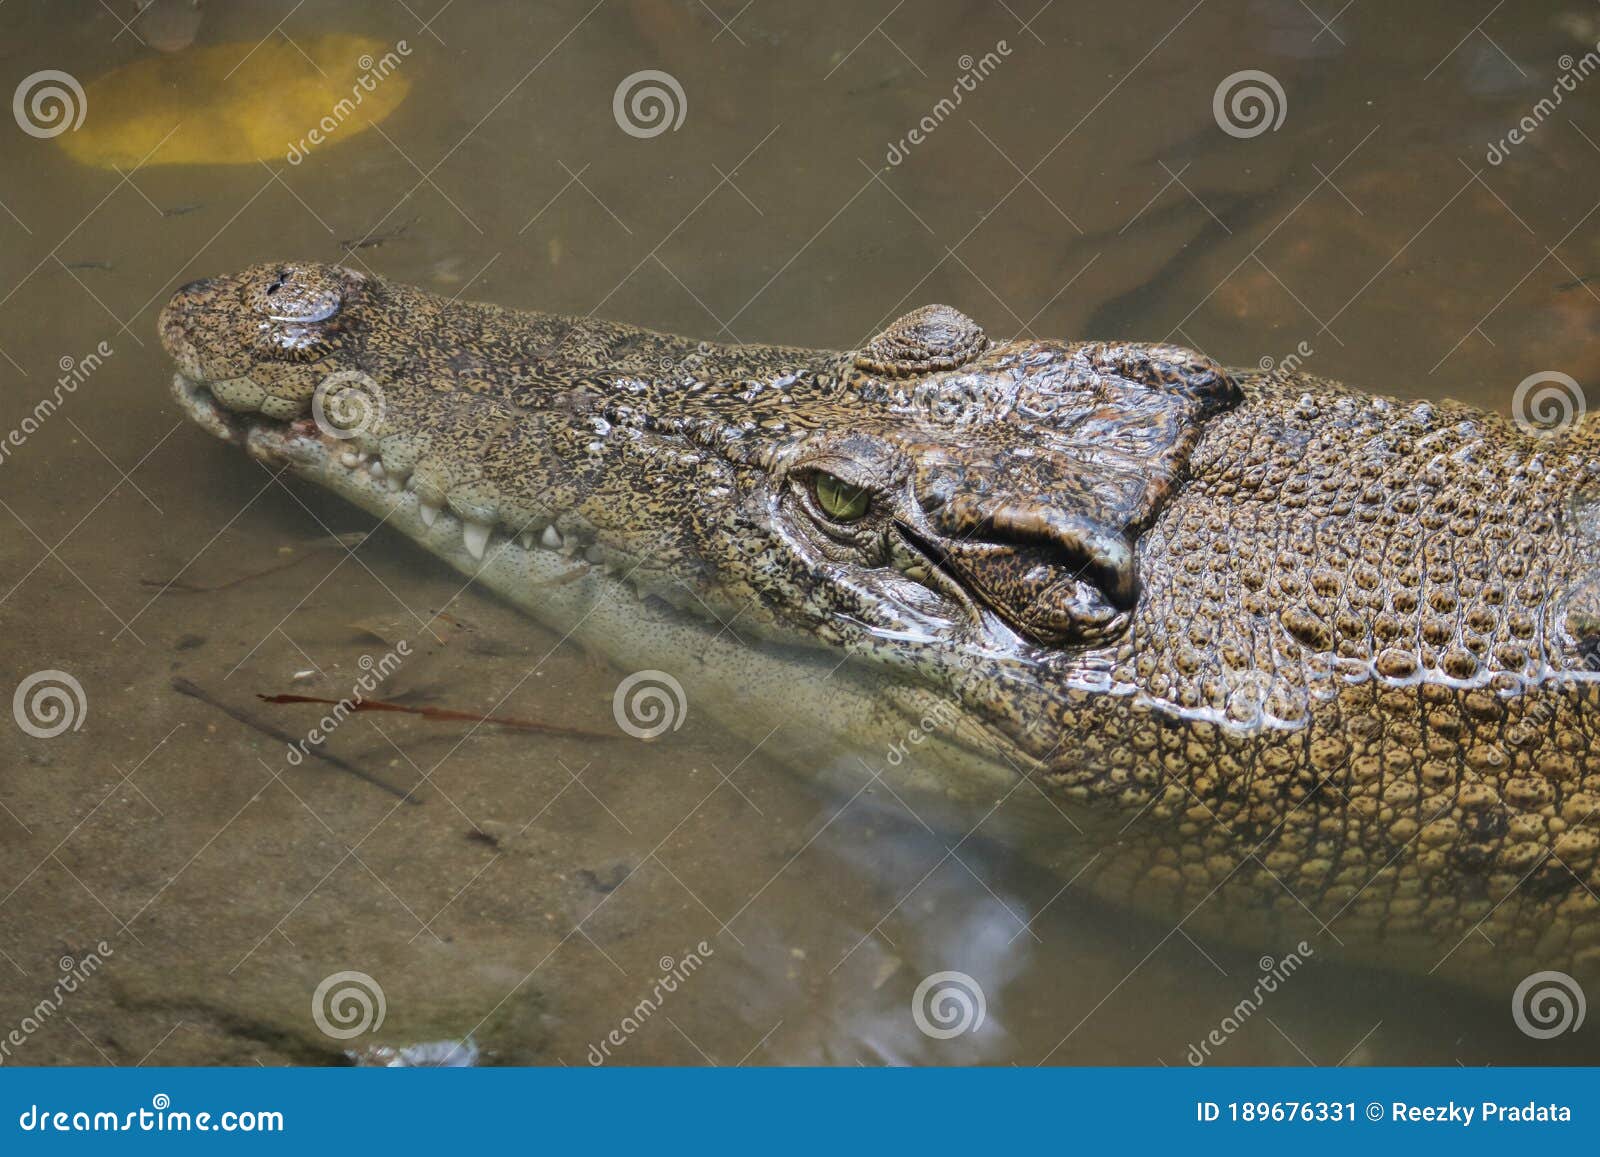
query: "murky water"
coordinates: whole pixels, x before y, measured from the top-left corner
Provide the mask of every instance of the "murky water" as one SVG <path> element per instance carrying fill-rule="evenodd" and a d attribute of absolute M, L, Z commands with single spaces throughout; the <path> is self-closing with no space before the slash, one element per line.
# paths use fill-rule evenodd
<path fill-rule="evenodd" d="M 137 60 L 233 43 L 297 46 L 339 32 L 406 46 L 407 97 L 380 126 L 260 163 L 93 167 L 7 121 L 0 138 L 0 427 L 16 432 L 0 461 L 0 649 L 7 688 L 44 669 L 71 673 L 86 695 L 79 728 L 48 740 L 0 727 L 0 1036 L 19 1026 L 7 1063 L 263 1063 L 340 1061 L 343 1049 L 472 1035 L 487 1061 L 519 1063 L 1180 1063 L 1256 986 L 1259 959 L 1111 911 L 986 842 L 930 832 L 891 797 L 812 785 L 692 712 L 681 730 L 651 745 L 616 736 L 610 700 L 620 674 L 475 590 L 394 535 L 338 545 L 370 520 L 306 487 L 285 484 L 177 418 L 152 323 L 174 285 L 272 257 L 338 260 L 439 291 L 719 338 L 850 348 L 912 304 L 949 301 L 998 332 L 1178 340 L 1234 365 L 1270 358 L 1384 391 L 1508 407 L 1514 385 L 1536 371 L 1600 377 L 1600 80 L 1577 79 L 1553 110 L 1534 111 L 1600 38 L 1600 18 L 1589 4 L 1234 2 L 1151 4 L 625 0 L 528 3 L 211 3 L 124 30 L 138 5 L 13 0 L 0 8 L 0 76 L 8 92 L 48 68 L 84 83 Z M 1544 1042 L 1518 1032 L 1506 1002 L 1312 960 L 1211 1052 L 1217 1063 L 1537 1063 L 1597 1058 L 1595 1027 Z M 549 737 L 398 716 L 354 716 L 324 746 L 377 784 L 315 759 L 293 767 L 263 728 L 303 735 L 319 708 L 260 703 L 257 694 L 342 695 L 399 638 L 425 639 L 385 685 L 385 697 L 567 723 L 606 738 Z M 967 973 L 985 996 L 983 1025 L 945 1040 L 920 1031 L 911 1010 L 918 983 L 942 970 Z M 683 88 L 683 124 L 653 137 L 625 134 L 612 113 L 618 83 L 645 68 L 669 73 Z M 311 1012 L 319 982 L 358 971 L 382 991 L 382 1028 L 346 1041 L 321 1030 Z M 1212 102 L 1223 79 L 1247 68 L 1271 75 L 1281 125 L 1223 131 Z M 67 374 L 58 410 L 28 421 Z M 56 1001 L 59 978 L 95 971 Z"/>

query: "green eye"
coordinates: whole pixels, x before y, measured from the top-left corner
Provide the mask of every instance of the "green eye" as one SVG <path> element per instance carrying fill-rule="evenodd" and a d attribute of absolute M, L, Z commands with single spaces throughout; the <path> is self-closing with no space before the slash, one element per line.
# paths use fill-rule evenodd
<path fill-rule="evenodd" d="M 814 488 L 817 503 L 829 517 L 841 522 L 852 522 L 861 519 L 867 512 L 870 496 L 866 490 L 856 487 L 831 474 L 819 472 L 815 475 Z"/>

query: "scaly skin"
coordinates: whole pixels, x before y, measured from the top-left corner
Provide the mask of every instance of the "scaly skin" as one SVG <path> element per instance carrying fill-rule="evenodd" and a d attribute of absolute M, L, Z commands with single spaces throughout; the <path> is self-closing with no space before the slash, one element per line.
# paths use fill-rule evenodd
<path fill-rule="evenodd" d="M 351 499 L 561 630 L 572 630 L 625 665 L 667 667 L 737 731 L 759 738 L 791 719 L 832 746 L 792 748 L 794 761 L 816 769 L 844 745 L 862 753 L 916 812 L 986 829 L 1107 897 L 1198 932 L 1280 951 L 1307 933 L 1354 960 L 1445 975 L 1498 991 L 1538 968 L 1600 975 L 1600 691 L 1588 666 L 1600 644 L 1600 533 L 1589 495 L 1600 474 L 1600 435 L 1583 425 L 1549 436 L 1455 403 L 1402 403 L 1310 377 L 1231 373 L 1176 347 L 988 340 L 970 320 L 940 306 L 914 312 L 858 353 L 696 343 L 620 325 L 457 303 L 334 267 L 281 264 L 183 287 L 160 319 L 181 405 L 208 430 Z"/>

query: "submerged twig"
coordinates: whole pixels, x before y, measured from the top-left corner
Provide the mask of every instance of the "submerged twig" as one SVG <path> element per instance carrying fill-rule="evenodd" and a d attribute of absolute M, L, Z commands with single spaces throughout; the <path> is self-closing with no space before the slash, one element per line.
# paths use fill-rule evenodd
<path fill-rule="evenodd" d="M 348 534 L 336 535 L 312 543 L 294 557 L 284 561 L 224 582 L 210 585 L 193 583 L 176 576 L 166 580 L 143 578 L 139 580 L 142 586 L 161 588 L 161 593 L 199 594 L 220 592 L 295 567 L 322 550 L 338 547 L 349 550 L 358 546 L 367 536 L 367 532 L 353 532 Z"/>
<path fill-rule="evenodd" d="M 342 706 L 349 712 L 373 711 L 411 714 L 431 719 L 491 724 L 508 728 L 558 736 L 600 740 L 613 739 L 620 736 L 537 721 L 425 706 L 408 706 L 375 699 L 340 700 L 292 694 L 262 695 L 256 697 L 266 703 L 281 704 L 299 703 Z"/>
<path fill-rule="evenodd" d="M 170 681 L 174 690 L 212 706 L 236 721 L 258 732 L 292 747 L 300 746 L 303 738 L 294 736 L 219 699 L 186 678 L 177 675 Z M 411 794 L 376 777 L 362 768 L 334 754 L 322 751 L 319 747 L 313 746 L 305 749 L 307 754 L 382 790 L 407 804 L 420 805 L 422 801 Z"/>
<path fill-rule="evenodd" d="M 339 243 L 342 249 L 347 252 L 371 248 L 376 248 L 404 238 L 410 228 L 420 220 L 420 215 L 401 224 L 386 234 L 369 234 L 359 239 L 341 239 Z"/>

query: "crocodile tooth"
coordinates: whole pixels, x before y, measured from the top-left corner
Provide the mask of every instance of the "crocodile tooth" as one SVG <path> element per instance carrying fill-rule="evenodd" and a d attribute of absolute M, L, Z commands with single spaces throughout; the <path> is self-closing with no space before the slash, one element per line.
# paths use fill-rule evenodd
<path fill-rule="evenodd" d="M 517 536 L 518 545 L 524 550 L 532 550 L 534 543 L 534 539 L 531 532 L 523 532 Z"/>
<path fill-rule="evenodd" d="M 463 530 L 467 551 L 477 560 L 482 560 L 490 537 L 491 528 L 487 525 L 470 521 L 463 521 Z"/>
<path fill-rule="evenodd" d="M 399 493 L 404 489 L 402 481 L 398 478 L 392 475 L 388 475 L 383 480 L 388 491 L 395 493 Z"/>
<path fill-rule="evenodd" d="M 374 478 L 378 479 L 382 479 L 386 476 L 381 460 L 374 458 L 368 464 L 369 471 Z"/>
<path fill-rule="evenodd" d="M 418 508 L 420 519 L 426 527 L 431 527 L 434 523 L 441 510 L 441 504 L 432 503 L 419 499 Z"/>
<path fill-rule="evenodd" d="M 341 452 L 339 460 L 342 465 L 348 468 L 353 468 L 361 464 L 361 454 L 352 449 L 347 449 Z"/>
<path fill-rule="evenodd" d="M 552 549 L 559 549 L 563 544 L 562 536 L 552 524 L 545 527 L 540 540 L 543 546 Z"/>

